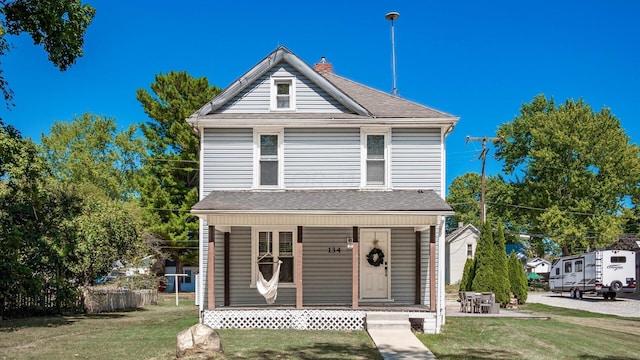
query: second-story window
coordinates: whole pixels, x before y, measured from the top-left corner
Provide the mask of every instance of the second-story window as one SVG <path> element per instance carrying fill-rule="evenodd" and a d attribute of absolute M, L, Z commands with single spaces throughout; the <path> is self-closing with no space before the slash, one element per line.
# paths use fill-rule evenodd
<path fill-rule="evenodd" d="M 366 185 L 381 186 L 386 185 L 386 155 L 385 134 L 366 134 Z"/>
<path fill-rule="evenodd" d="M 278 153 L 279 143 L 277 134 L 261 134 L 259 138 L 259 185 L 266 186 L 278 186 L 279 170 L 279 158 Z"/>

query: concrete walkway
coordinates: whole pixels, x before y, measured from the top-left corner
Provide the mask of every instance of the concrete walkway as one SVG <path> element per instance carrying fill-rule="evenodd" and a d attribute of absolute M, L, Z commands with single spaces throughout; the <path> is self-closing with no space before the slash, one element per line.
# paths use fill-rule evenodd
<path fill-rule="evenodd" d="M 397 329 L 392 330 L 376 329 L 369 329 L 368 332 L 378 349 L 384 360 L 413 360 L 436 359 L 433 353 L 420 342 L 410 329 L 403 330 Z"/>

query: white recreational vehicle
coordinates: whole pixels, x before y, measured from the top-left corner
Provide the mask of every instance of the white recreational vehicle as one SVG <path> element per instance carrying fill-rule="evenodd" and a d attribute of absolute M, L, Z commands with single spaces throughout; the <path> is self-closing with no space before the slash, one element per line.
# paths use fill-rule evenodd
<path fill-rule="evenodd" d="M 605 299 L 615 299 L 618 292 L 634 292 L 637 284 L 636 271 L 636 252 L 625 250 L 600 250 L 594 252 L 558 258 L 553 262 L 549 276 L 549 286 L 552 292 L 569 292 L 571 298 L 582 298 L 583 293 L 591 293 L 602 294 Z"/>

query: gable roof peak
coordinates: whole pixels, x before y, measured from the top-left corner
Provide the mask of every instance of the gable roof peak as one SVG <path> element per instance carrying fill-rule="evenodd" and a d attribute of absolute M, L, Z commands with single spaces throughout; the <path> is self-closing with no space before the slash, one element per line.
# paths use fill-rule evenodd
<path fill-rule="evenodd" d="M 371 114 L 362 106 L 349 97 L 340 89 L 322 76 L 282 44 L 242 75 L 219 94 L 189 117 L 195 118 L 213 113 L 272 68 L 282 61 L 286 62 L 308 79 L 316 84 L 348 109 L 359 115 L 371 117 Z"/>

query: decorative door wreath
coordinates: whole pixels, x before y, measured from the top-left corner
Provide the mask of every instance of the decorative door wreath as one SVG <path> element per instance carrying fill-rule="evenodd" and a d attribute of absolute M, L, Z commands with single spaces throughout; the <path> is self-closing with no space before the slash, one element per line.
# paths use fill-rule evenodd
<path fill-rule="evenodd" d="M 377 248 L 373 248 L 368 254 L 367 256 L 367 260 L 369 264 L 375 267 L 379 266 L 383 263 L 384 259 L 384 254 L 382 250 Z"/>

